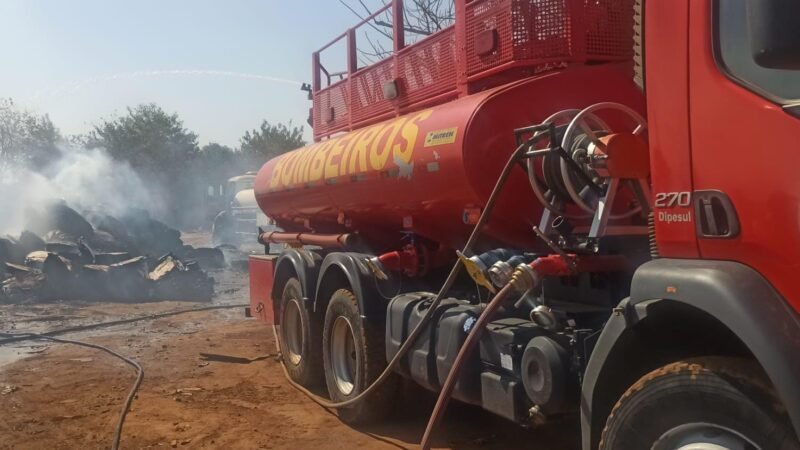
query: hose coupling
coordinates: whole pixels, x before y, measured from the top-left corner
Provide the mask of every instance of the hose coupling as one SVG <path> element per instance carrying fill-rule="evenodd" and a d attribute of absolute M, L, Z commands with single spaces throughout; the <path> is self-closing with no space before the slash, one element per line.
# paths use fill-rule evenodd
<path fill-rule="evenodd" d="M 491 266 L 488 271 L 489 278 L 494 285 L 501 287 L 505 285 L 510 281 L 514 271 L 514 267 L 506 261 L 499 261 Z"/>
<path fill-rule="evenodd" d="M 516 268 L 509 283 L 518 293 L 523 294 L 532 290 L 539 286 L 541 279 L 540 274 L 529 264 L 519 264 Z"/>

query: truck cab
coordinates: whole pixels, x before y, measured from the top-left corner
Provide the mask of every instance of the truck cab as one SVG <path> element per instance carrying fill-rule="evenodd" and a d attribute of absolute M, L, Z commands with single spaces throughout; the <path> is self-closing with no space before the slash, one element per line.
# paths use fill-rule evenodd
<path fill-rule="evenodd" d="M 800 120 L 795 110 L 800 102 L 800 80 L 796 5 L 792 2 L 731 0 L 685 1 L 670 2 L 637 2 L 642 27 L 637 46 L 637 77 L 647 96 L 656 243 L 660 259 L 644 264 L 634 276 L 631 297 L 626 302 L 626 311 L 637 311 L 648 319 L 610 320 L 592 357 L 588 373 L 604 372 L 597 381 L 590 375 L 584 385 L 584 448 L 597 447 L 614 401 L 610 399 L 623 393 L 607 394 L 614 377 L 622 385 L 636 385 L 638 376 L 659 364 L 658 359 L 732 353 L 751 362 L 752 370 L 770 383 L 771 398 L 780 398 L 796 431 L 800 429 L 800 392 L 795 382 L 800 366 L 794 355 L 798 350 L 798 317 L 800 293 L 793 281 L 797 226 L 793 211 L 798 178 L 780 160 L 786 142 L 800 141 Z M 626 341 L 632 334 L 646 331 L 657 339 L 649 343 Z M 614 321 L 626 323 L 617 338 L 613 338 Z M 692 330 L 701 327 L 718 331 L 697 335 Z M 765 63 L 765 55 L 776 54 L 779 47 L 781 56 Z M 788 448 L 782 442 L 756 448 Z M 722 373 L 731 373 L 736 364 L 732 366 L 717 368 Z M 684 323 L 665 325 L 660 320 L 678 320 Z M 691 339 L 674 338 L 688 330 Z"/>

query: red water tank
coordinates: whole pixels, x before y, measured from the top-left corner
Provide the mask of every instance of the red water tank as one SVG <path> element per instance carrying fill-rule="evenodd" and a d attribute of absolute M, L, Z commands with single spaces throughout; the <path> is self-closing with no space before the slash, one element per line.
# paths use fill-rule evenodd
<path fill-rule="evenodd" d="M 396 248 L 406 232 L 456 248 L 464 244 L 472 228 L 471 223 L 486 201 L 504 165 L 516 146 L 513 129 L 536 124 L 557 111 L 585 107 L 603 100 L 624 103 L 644 113 L 644 98 L 632 81 L 630 64 L 606 64 L 594 66 L 577 66 L 512 83 L 322 141 L 272 159 L 263 166 L 256 179 L 256 198 L 261 209 L 287 231 L 310 231 L 322 233 L 358 232 L 375 252 Z M 529 247 L 535 240 L 530 227 L 539 223 L 542 208 L 533 195 L 524 170 L 513 173 L 498 202 L 485 234 L 487 244 Z"/>

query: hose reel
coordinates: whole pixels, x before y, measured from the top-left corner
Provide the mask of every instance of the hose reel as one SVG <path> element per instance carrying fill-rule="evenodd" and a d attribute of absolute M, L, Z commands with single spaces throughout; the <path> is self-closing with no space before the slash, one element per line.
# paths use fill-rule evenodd
<path fill-rule="evenodd" d="M 546 231 L 552 229 L 553 223 L 565 219 L 592 219 L 592 224 L 588 234 L 591 239 L 607 234 L 609 221 L 629 218 L 639 214 L 649 212 L 650 196 L 649 187 L 649 154 L 643 135 L 647 129 L 646 120 L 633 109 L 618 103 L 605 102 L 593 105 L 581 110 L 572 109 L 561 111 L 547 118 L 545 122 L 553 124 L 560 140 L 563 151 L 538 152 L 527 161 L 528 174 L 531 186 L 536 196 L 546 209 L 540 228 Z M 615 111 L 629 123 L 628 129 L 613 129 L 597 113 L 602 111 Z M 624 207 L 614 202 L 622 186 L 628 186 L 636 201 Z M 544 138 L 547 132 L 541 132 L 533 136 L 533 148 L 538 144 L 537 138 Z"/>
<path fill-rule="evenodd" d="M 535 195 L 547 210 L 559 216 L 571 219 L 591 218 L 591 214 L 585 212 L 576 214 L 567 212 L 567 206 L 571 201 L 569 193 L 562 177 L 561 166 L 562 159 L 557 153 L 545 153 L 541 158 L 531 158 L 527 160 L 527 164 L 529 179 Z M 561 138 L 563 147 L 564 133 L 573 120 L 581 111 L 577 109 L 568 109 L 556 113 L 545 119 L 544 123 L 554 123 L 556 132 Z M 593 114 L 587 114 L 584 118 L 586 124 L 591 123 L 592 129 L 599 134 L 603 134 L 609 127 L 603 120 Z M 533 137 L 533 147 L 541 140 L 546 143 L 549 139 L 546 131 L 536 133 Z M 566 147 L 567 153 L 571 154 L 570 150 Z"/>

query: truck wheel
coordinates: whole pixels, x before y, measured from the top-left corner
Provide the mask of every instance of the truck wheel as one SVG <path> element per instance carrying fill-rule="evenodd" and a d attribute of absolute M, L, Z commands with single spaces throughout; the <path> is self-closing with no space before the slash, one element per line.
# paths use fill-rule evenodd
<path fill-rule="evenodd" d="M 280 308 L 280 329 L 279 336 L 282 359 L 291 379 L 302 385 L 309 386 L 318 385 L 321 381 L 321 356 L 320 329 L 317 319 L 304 307 L 301 284 L 297 278 L 290 278 L 286 283 L 282 294 Z"/>
<path fill-rule="evenodd" d="M 327 309 L 323 334 L 323 357 L 326 383 L 330 397 L 335 402 L 345 401 L 356 396 L 369 386 L 381 373 L 386 367 L 384 333 L 362 319 L 356 298 L 352 292 L 346 289 L 340 289 L 332 295 Z M 349 424 L 360 424 L 379 420 L 387 416 L 393 406 L 397 383 L 396 377 L 390 377 L 381 387 L 366 399 L 352 406 L 336 410 L 341 420 Z"/>
<path fill-rule="evenodd" d="M 664 450 L 695 449 L 738 450 L 752 449 L 771 450 L 798 450 L 799 446 L 790 423 L 769 381 L 754 361 L 739 358 L 707 357 L 669 364 L 646 375 L 628 389 L 613 409 L 602 434 L 600 450 L 637 450 L 641 449 Z"/>

